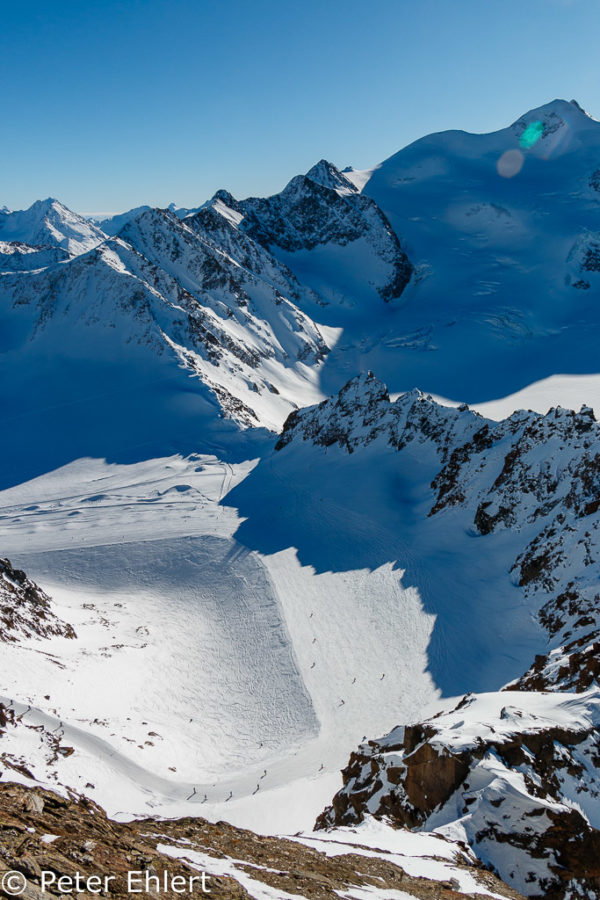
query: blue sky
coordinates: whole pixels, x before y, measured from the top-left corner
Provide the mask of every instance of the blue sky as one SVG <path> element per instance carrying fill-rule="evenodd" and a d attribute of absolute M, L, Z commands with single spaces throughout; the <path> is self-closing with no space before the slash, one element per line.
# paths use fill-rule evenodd
<path fill-rule="evenodd" d="M 371 166 L 425 133 L 451 128 L 484 132 L 505 126 L 527 110 L 557 97 L 576 100 L 600 118 L 598 35 L 600 31 L 600 3 L 595 0 L 309 0 L 298 3 L 269 0 L 33 0 L 27 3 L 1 0 L 0 65 L 2 72 L 2 167 L 0 204 L 21 209 L 40 197 L 55 196 L 79 212 L 119 211 L 143 203 L 197 205 L 223 186 L 238 196 L 276 192 L 293 176 L 324 156 L 339 165 Z"/>

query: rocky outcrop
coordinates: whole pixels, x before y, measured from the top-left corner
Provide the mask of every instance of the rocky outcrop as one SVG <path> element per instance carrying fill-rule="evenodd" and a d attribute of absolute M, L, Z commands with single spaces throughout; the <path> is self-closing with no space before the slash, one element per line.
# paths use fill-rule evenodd
<path fill-rule="evenodd" d="M 343 775 L 343 787 L 317 821 L 317 829 L 356 824 L 369 816 L 386 819 L 394 825 L 462 837 L 503 880 L 527 896 L 551 898 L 590 898 L 600 889 L 600 833 L 596 811 L 600 797 L 600 741 L 596 730 L 600 721 L 600 690 L 581 695 L 528 693 L 468 695 L 453 710 L 416 725 L 396 728 L 383 738 L 362 744 L 352 755 Z"/>
<path fill-rule="evenodd" d="M 16 642 L 26 638 L 47 638 L 57 636 L 75 639 L 76 635 L 71 625 L 64 622 L 52 611 L 50 598 L 21 570 L 14 568 L 8 559 L 0 559 L 0 642 Z"/>
<path fill-rule="evenodd" d="M 237 900 L 254 897 L 296 897 L 308 900 L 337 900 L 341 896 L 357 896 L 359 891 L 368 891 L 374 898 L 401 894 L 419 900 L 456 900 L 460 898 L 490 896 L 519 900 L 520 895 L 486 871 L 479 869 L 463 853 L 450 871 L 464 874 L 477 889 L 477 895 L 460 889 L 457 878 L 438 879 L 412 876 L 403 870 L 391 853 L 366 851 L 359 843 L 331 856 L 296 840 L 258 835 L 222 822 L 214 824 L 200 818 L 162 820 L 144 819 L 125 824 L 108 820 L 103 810 L 90 800 L 76 795 L 60 796 L 38 787 L 32 789 L 11 783 L 0 785 L 0 885 L 5 874 L 11 871 L 24 879 L 26 900 L 39 900 L 43 895 L 60 896 L 58 878 L 80 875 L 83 895 L 88 877 L 109 878 L 110 897 L 128 897 L 128 878 L 133 877 L 135 890 L 145 896 L 156 896 L 156 878 L 160 886 L 159 895 L 170 898 L 183 895 L 175 889 L 185 887 L 184 896 L 200 896 Z M 42 894 L 41 881 L 44 870 L 57 876 Z M 1 886 L 0 895 L 11 897 Z"/>
<path fill-rule="evenodd" d="M 568 256 L 569 280 L 572 287 L 582 290 L 589 290 L 595 282 L 600 271 L 600 232 L 588 231 L 577 238 Z"/>

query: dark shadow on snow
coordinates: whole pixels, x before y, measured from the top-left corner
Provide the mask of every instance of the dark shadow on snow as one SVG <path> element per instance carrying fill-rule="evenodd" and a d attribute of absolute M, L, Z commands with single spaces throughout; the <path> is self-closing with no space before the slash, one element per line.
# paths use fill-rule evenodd
<path fill-rule="evenodd" d="M 546 643 L 546 637 L 532 621 L 520 590 L 511 581 L 508 570 L 514 559 L 514 539 L 509 535 L 473 536 L 465 510 L 451 510 L 427 519 L 431 501 L 430 481 L 435 469 L 429 460 L 415 460 L 385 447 L 374 455 L 360 448 L 351 456 L 337 447 L 326 450 L 302 443 L 266 455 L 248 477 L 228 494 L 222 503 L 235 507 L 244 518 L 234 537 L 248 548 L 268 555 L 294 547 L 301 565 L 313 567 L 316 573 L 370 571 L 390 563 L 403 588 L 417 588 L 425 613 L 435 617 L 428 653 L 428 671 L 444 695 L 452 696 L 469 691 L 496 690 L 523 672 Z M 396 613 L 401 621 L 404 613 L 401 603 Z"/>

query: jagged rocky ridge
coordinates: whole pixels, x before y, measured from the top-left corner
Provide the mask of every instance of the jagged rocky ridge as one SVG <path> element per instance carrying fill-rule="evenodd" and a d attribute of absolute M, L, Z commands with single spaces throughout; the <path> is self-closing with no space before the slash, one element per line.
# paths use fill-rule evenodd
<path fill-rule="evenodd" d="M 26 638 L 45 638 L 53 636 L 72 638 L 76 636 L 72 626 L 64 622 L 52 611 L 50 598 L 22 570 L 14 568 L 8 559 L 0 559 L 0 641 L 13 642 Z"/>
<path fill-rule="evenodd" d="M 242 216 L 240 227 L 255 240 L 276 254 L 279 249 L 289 254 L 304 250 L 312 250 L 321 244 L 349 247 L 355 253 L 363 241 L 366 252 L 363 262 L 365 281 L 374 264 L 381 269 L 374 281 L 377 293 L 387 302 L 400 298 L 411 277 L 413 268 L 386 216 L 372 199 L 359 193 L 354 184 L 331 163 L 321 159 L 306 175 L 294 177 L 282 192 L 269 198 L 251 198 L 238 204 L 227 192 L 218 192 L 216 199 Z M 295 265 L 292 257 L 286 257 L 290 265 Z"/>

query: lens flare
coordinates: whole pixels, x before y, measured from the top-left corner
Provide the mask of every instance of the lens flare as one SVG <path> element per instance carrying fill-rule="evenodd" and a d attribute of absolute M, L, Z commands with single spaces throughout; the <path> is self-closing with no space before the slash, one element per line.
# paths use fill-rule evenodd
<path fill-rule="evenodd" d="M 497 163 L 497 170 L 499 175 L 505 178 L 511 178 L 516 175 L 521 171 L 524 161 L 524 155 L 519 149 L 510 149 L 502 154 Z"/>
<path fill-rule="evenodd" d="M 524 149 L 529 149 L 535 145 L 539 139 L 543 136 L 544 128 L 543 122 L 539 120 L 535 120 L 527 126 L 521 135 L 520 140 L 520 146 Z"/>

